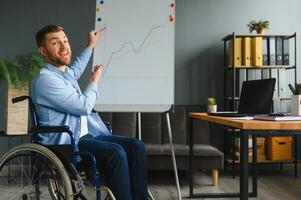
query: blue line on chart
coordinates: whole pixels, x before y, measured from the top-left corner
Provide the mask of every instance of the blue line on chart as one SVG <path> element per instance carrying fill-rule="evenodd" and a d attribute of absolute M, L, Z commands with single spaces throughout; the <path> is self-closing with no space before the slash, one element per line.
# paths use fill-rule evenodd
<path fill-rule="evenodd" d="M 153 27 L 146 36 L 145 38 L 138 49 L 135 48 L 135 46 L 132 41 L 128 41 L 123 44 L 119 50 L 112 52 L 106 65 L 105 64 L 105 69 L 102 75 L 102 77 L 104 77 L 108 68 L 109 68 L 109 66 L 115 54 L 117 54 L 121 52 L 122 52 L 123 49 L 128 45 L 130 45 L 134 53 L 140 53 L 142 49 L 142 48 L 147 40 L 155 29 L 157 29 L 162 27 L 165 25 L 159 25 L 154 27 Z"/>

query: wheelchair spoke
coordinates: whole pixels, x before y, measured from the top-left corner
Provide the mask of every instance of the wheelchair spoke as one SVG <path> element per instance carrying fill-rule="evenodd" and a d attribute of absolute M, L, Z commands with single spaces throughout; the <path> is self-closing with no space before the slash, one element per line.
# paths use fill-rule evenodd
<path fill-rule="evenodd" d="M 24 177 L 22 175 L 24 171 L 24 174 L 26 177 L 29 183 L 30 180 L 25 170 L 23 164 L 25 163 L 21 163 L 20 159 L 18 157 L 17 160 L 18 161 L 22 171 L 21 170 L 22 174 L 21 172 L 21 177 Z M 23 162 L 23 159 L 22 160 Z M 23 179 L 22 180 L 23 182 Z"/>
<path fill-rule="evenodd" d="M 31 167 L 31 171 L 33 167 L 38 165 L 37 164 L 38 159 L 35 159 L 35 160 L 34 164 L 31 163 L 30 167 L 31 165 L 30 169 Z M 33 181 L 34 177 L 35 170 L 33 170 L 32 175 L 31 179 L 32 177 L 31 182 L 32 184 L 34 180 Z"/>
<path fill-rule="evenodd" d="M 26 199 L 27 200 L 46 200 L 50 199 L 57 200 L 71 200 L 72 194 L 72 189 L 69 177 L 65 175 L 62 177 L 62 170 L 57 164 L 58 160 L 51 160 L 56 156 L 52 154 L 43 147 L 36 147 L 39 145 L 31 144 L 27 144 L 32 150 L 27 148 L 21 149 L 17 149 L 17 151 L 8 152 L 0 159 L 0 189 L 1 199 L 11 200 L 15 199 L 20 200 Z M 49 188 L 48 181 L 51 181 L 53 188 Z M 69 184 L 67 190 L 66 192 L 66 182 Z M 46 153 L 40 153 L 40 151 L 44 151 L 45 149 Z M 66 198 L 66 194 L 68 194 L 68 198 Z"/>

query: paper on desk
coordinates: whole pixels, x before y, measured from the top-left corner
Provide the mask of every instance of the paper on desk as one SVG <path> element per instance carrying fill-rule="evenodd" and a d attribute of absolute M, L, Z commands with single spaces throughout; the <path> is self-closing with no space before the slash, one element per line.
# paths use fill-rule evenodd
<path fill-rule="evenodd" d="M 247 116 L 243 117 L 228 117 L 232 119 L 243 120 L 252 120 L 255 118 L 252 116 Z"/>
<path fill-rule="evenodd" d="M 276 121 L 292 121 L 299 120 L 297 121 L 301 120 L 301 116 L 288 115 L 286 116 L 278 116 L 262 115 L 256 115 L 253 117 L 257 120 L 261 120 Z"/>

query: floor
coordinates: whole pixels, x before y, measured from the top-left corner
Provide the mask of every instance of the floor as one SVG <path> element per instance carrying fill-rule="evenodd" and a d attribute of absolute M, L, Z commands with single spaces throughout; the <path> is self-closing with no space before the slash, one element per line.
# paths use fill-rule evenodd
<path fill-rule="evenodd" d="M 266 200 L 296 200 L 301 199 L 301 177 L 294 179 L 292 167 L 285 167 L 283 171 L 276 167 L 277 168 L 271 169 L 263 169 L 259 170 L 258 175 L 258 198 L 251 198 L 249 199 Z M 199 171 L 195 173 L 195 186 L 194 193 L 227 192 L 237 192 L 239 189 L 239 179 L 238 175 L 234 180 L 232 177 L 231 173 L 224 172 L 224 173 L 220 175 L 219 183 L 218 187 L 212 186 L 211 178 L 210 173 L 202 172 Z M 152 193 L 155 199 L 170 200 L 178 199 L 177 194 L 176 188 L 172 172 L 160 172 L 151 172 L 149 175 L 149 186 Z M 187 200 L 189 195 L 188 181 L 187 174 L 182 172 L 179 173 L 182 198 Z M 215 199 L 213 198 L 204 198 L 207 199 Z M 299 167 L 299 172 L 301 169 Z M 251 184 L 251 178 L 250 181 Z"/>
<path fill-rule="evenodd" d="M 293 168 L 290 166 L 284 166 L 283 172 L 277 167 L 270 167 L 258 170 L 258 197 L 249 199 L 268 200 L 296 200 L 301 199 L 301 174 L 299 178 L 294 178 L 293 173 Z M 207 172 L 197 171 L 194 175 L 195 193 L 207 193 L 234 192 L 238 191 L 239 179 L 238 175 L 234 180 L 230 172 L 221 172 L 219 180 L 219 185 L 216 187 L 212 186 L 211 174 Z M 175 184 L 173 171 L 150 171 L 148 175 L 149 179 L 149 189 L 156 200 L 177 200 L 178 198 Z M 189 199 L 188 177 L 186 172 L 180 171 L 179 174 L 182 199 Z M 95 199 L 94 191 L 90 186 L 87 190 L 91 200 Z M 5 197 L 0 195 L 0 200 L 5 199 L 11 199 L 11 197 Z M 301 165 L 298 171 L 301 172 Z M 4 189 L 6 188 L 0 188 L 0 191 Z M 8 188 L 11 190 L 14 188 Z"/>

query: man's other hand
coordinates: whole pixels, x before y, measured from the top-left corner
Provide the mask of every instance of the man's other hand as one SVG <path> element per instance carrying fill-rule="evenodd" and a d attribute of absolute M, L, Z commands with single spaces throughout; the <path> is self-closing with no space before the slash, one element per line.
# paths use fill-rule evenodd
<path fill-rule="evenodd" d="M 103 68 L 103 65 L 101 64 L 99 65 L 95 65 L 97 66 L 93 67 L 91 71 L 90 82 L 98 82 Z"/>
<path fill-rule="evenodd" d="M 100 34 L 101 31 L 97 30 L 92 30 L 89 32 L 88 41 L 88 45 L 87 45 L 88 47 L 93 49 L 97 43 L 99 38 Z"/>

